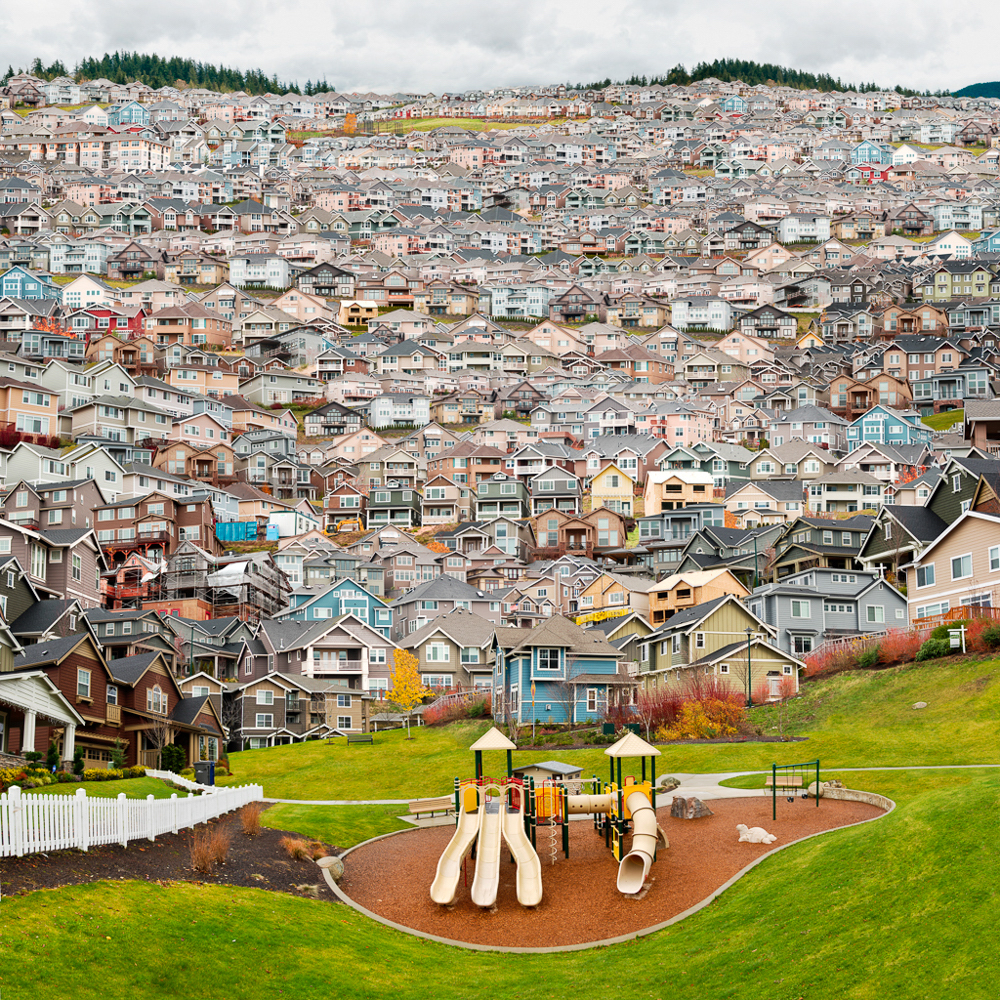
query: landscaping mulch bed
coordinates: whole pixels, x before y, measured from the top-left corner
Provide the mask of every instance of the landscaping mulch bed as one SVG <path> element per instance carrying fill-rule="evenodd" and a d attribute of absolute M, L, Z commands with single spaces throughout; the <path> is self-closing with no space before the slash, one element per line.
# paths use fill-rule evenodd
<path fill-rule="evenodd" d="M 89 851 L 69 850 L 0 859 L 0 889 L 5 896 L 102 880 L 132 880 L 156 882 L 184 882 L 257 888 L 311 898 L 322 898 L 332 902 L 339 902 L 326 885 L 320 868 L 311 860 L 292 860 L 279 844 L 283 836 L 304 839 L 301 835 L 263 827 L 258 835 L 250 837 L 243 834 L 238 816 L 232 815 L 210 822 L 209 827 L 221 826 L 231 831 L 231 842 L 225 863 L 215 865 L 210 873 L 193 870 L 190 847 L 194 833 L 204 830 L 203 826 L 173 834 L 158 835 L 154 841 L 130 841 L 127 849 L 115 844 L 93 847 Z M 339 848 L 325 845 L 329 854 L 339 854 Z"/>
<path fill-rule="evenodd" d="M 882 809 L 861 803 L 823 799 L 819 803 L 779 799 L 776 822 L 771 819 L 771 798 L 759 797 L 715 799 L 707 803 L 715 815 L 691 821 L 670 817 L 669 808 L 657 809 L 657 817 L 670 842 L 670 849 L 659 851 L 643 893 L 633 898 L 616 891 L 617 862 L 589 821 L 570 822 L 569 859 L 561 854 L 561 835 L 557 828 L 538 828 L 537 851 L 542 862 L 543 900 L 536 909 L 523 908 L 516 900 L 515 869 L 506 850 L 502 856 L 500 886 L 495 909 L 484 911 L 473 905 L 469 895 L 475 863 L 467 862 L 468 885 L 460 884 L 454 905 L 448 909 L 431 902 L 429 891 L 439 857 L 454 831 L 454 826 L 425 828 L 387 837 L 354 850 L 344 858 L 345 873 L 339 888 L 363 907 L 403 926 L 467 943 L 511 947 L 554 947 L 594 942 L 639 931 L 674 917 L 701 901 L 754 860 L 804 836 L 881 816 Z M 739 843 L 736 824 L 760 826 L 779 837 L 774 845 Z M 550 830 L 557 830 L 557 861 L 550 866 Z"/>

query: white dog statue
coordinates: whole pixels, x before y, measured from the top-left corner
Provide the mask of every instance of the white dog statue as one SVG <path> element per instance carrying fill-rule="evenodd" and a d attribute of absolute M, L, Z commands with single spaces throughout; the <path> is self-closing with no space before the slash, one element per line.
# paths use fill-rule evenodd
<path fill-rule="evenodd" d="M 770 844 L 777 840 L 776 835 L 770 834 L 762 828 L 758 827 L 748 828 L 743 824 L 738 824 L 736 828 L 739 834 L 739 842 Z"/>

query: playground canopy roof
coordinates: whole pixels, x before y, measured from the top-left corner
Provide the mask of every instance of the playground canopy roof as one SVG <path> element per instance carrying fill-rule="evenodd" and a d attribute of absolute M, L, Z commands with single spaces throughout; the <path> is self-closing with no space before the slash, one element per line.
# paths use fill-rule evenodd
<path fill-rule="evenodd" d="M 629 757 L 659 756 L 661 752 L 633 732 L 629 732 L 606 750 L 605 755 L 622 758 Z"/>
<path fill-rule="evenodd" d="M 493 727 L 487 732 L 468 749 L 475 751 L 490 750 L 512 750 L 517 749 L 516 745 L 500 732 L 496 727 Z"/>

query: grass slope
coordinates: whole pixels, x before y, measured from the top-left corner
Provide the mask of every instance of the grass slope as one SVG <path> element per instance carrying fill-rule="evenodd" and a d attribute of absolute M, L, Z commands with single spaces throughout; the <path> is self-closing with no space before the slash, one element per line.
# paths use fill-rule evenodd
<path fill-rule="evenodd" d="M 922 423 L 934 430 L 945 430 L 964 421 L 964 409 L 955 409 L 930 415 L 922 418 Z"/>
<path fill-rule="evenodd" d="M 181 797 L 186 796 L 187 792 L 180 792 L 170 787 L 163 781 L 156 778 L 145 777 L 123 780 L 102 782 L 98 781 L 75 783 L 56 784 L 26 791 L 25 794 L 73 796 L 78 789 L 84 789 L 89 797 L 100 797 L 115 798 L 123 791 L 127 798 L 145 798 L 151 794 L 156 798 L 168 798 L 175 792 Z"/>
<path fill-rule="evenodd" d="M 754 718 L 767 734 L 777 734 L 780 711 L 785 733 L 809 737 L 805 743 L 696 744 L 663 746 L 657 764 L 657 774 L 754 770 L 819 758 L 824 770 L 845 767 L 986 763 L 996 760 L 996 719 L 1000 706 L 1000 684 L 996 683 L 999 661 L 951 660 L 866 673 L 851 673 L 804 685 L 801 695 L 783 709 L 765 707 L 754 710 Z M 261 782 L 268 797 L 305 800 L 401 799 L 450 793 L 454 777 L 473 774 L 473 758 L 467 747 L 485 730 L 485 723 L 469 723 L 447 727 L 415 729 L 409 742 L 401 730 L 377 735 L 373 747 L 315 742 L 231 754 L 234 776 L 227 783 Z M 585 775 L 606 775 L 608 759 L 601 748 L 582 750 L 546 750 L 516 751 L 513 760 L 518 764 L 553 759 L 582 765 Z M 483 763 L 487 774 L 503 773 L 503 754 L 487 752 Z M 911 708 L 916 701 L 927 701 L 929 708 L 918 712 Z"/>
<path fill-rule="evenodd" d="M 895 798 L 899 808 L 881 821 L 824 835 L 769 858 L 698 915 L 648 938 L 597 951 L 535 956 L 476 954 L 416 939 L 373 923 L 345 907 L 253 890 L 189 884 L 99 883 L 5 899 L 0 984 L 5 1000 L 142 996 L 238 1000 L 268 996 L 307 998 L 480 998 L 487 992 L 493 1000 L 525 1000 L 582 995 L 638 1000 L 674 996 L 723 1000 L 908 1000 L 938 995 L 974 1000 L 997 995 L 988 942 L 993 939 L 1000 857 L 992 847 L 999 819 L 1000 776 L 968 772 L 867 775 L 863 786 Z"/>

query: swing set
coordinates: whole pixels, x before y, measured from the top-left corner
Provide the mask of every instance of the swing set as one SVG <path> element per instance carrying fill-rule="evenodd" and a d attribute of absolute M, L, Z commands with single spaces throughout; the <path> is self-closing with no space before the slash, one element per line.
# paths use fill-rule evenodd
<path fill-rule="evenodd" d="M 788 803 L 794 804 L 796 795 L 801 793 L 801 798 L 807 802 L 810 797 L 806 778 L 811 779 L 815 776 L 815 804 L 819 808 L 820 774 L 820 760 L 816 760 L 807 762 L 780 766 L 773 763 L 771 774 L 766 780 L 765 787 L 770 786 L 772 797 L 772 819 L 776 820 L 776 805 L 779 792 L 786 797 Z"/>

